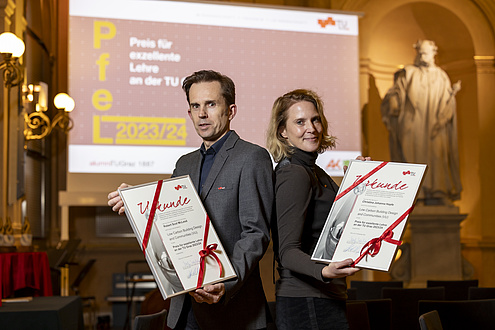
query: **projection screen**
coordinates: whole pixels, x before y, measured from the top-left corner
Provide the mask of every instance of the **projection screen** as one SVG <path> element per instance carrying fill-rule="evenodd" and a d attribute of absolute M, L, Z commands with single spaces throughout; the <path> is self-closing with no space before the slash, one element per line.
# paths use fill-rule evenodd
<path fill-rule="evenodd" d="M 245 140 L 264 146 L 271 107 L 278 96 L 297 88 L 305 88 L 315 90 L 323 98 L 330 134 L 337 136 L 337 147 L 319 157 L 318 163 L 332 175 L 342 175 L 342 162 L 361 153 L 361 132 L 359 98 L 358 15 L 287 7 L 252 6 L 229 3 L 126 0 L 71 0 L 69 24 L 69 93 L 76 102 L 76 109 L 70 114 L 75 124 L 69 135 L 69 173 L 109 173 L 164 174 L 172 172 L 176 161 L 181 155 L 198 148 L 201 143 L 187 114 L 188 105 L 181 85 L 183 78 L 198 70 L 209 69 L 218 71 L 232 78 L 236 85 L 238 113 L 230 126 Z"/>

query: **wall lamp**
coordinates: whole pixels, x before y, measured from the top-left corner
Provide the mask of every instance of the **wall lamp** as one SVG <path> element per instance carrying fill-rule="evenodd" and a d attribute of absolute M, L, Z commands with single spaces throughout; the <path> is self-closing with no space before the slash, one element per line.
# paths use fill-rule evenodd
<path fill-rule="evenodd" d="M 40 140 L 50 134 L 54 128 L 58 129 L 65 133 L 67 133 L 73 126 L 73 122 L 69 115 L 69 114 L 75 107 L 75 102 L 72 97 L 65 93 L 60 93 L 55 96 L 54 101 L 54 105 L 59 110 L 56 116 L 51 120 L 45 113 L 48 108 L 47 103 L 48 87 L 46 83 L 40 82 L 39 86 L 31 84 L 23 87 L 23 92 L 25 96 L 25 102 L 35 102 L 35 111 L 30 113 L 24 113 L 24 134 L 25 140 Z"/>
<path fill-rule="evenodd" d="M 72 128 L 73 123 L 68 113 L 74 109 L 75 103 L 73 99 L 68 95 L 64 93 L 60 93 L 55 96 L 54 101 L 55 107 L 60 110 L 57 115 L 51 120 L 45 113 L 48 109 L 47 99 L 48 97 L 48 87 L 44 82 L 37 85 L 30 84 L 22 87 L 25 102 L 31 103 L 35 103 L 35 111 L 29 113 L 24 113 L 24 132 L 25 140 L 39 140 L 49 135 L 55 127 L 66 133 Z M 0 35 L 0 50 L 3 60 L 0 64 L 0 70 L 3 70 L 4 85 L 10 90 L 11 87 L 19 85 L 23 79 L 22 69 L 17 59 L 24 54 L 25 46 L 24 41 L 11 32 L 5 32 Z M 34 98 L 37 94 L 37 99 Z"/>
<path fill-rule="evenodd" d="M 22 56 L 25 50 L 25 45 L 22 39 L 19 38 L 14 34 L 10 32 L 5 32 L 0 35 L 0 52 L 4 60 L 0 64 L 0 70 L 3 70 L 3 77 L 5 86 L 9 88 L 13 86 L 17 86 L 22 80 L 22 72 L 20 66 L 18 62 L 18 58 Z"/>

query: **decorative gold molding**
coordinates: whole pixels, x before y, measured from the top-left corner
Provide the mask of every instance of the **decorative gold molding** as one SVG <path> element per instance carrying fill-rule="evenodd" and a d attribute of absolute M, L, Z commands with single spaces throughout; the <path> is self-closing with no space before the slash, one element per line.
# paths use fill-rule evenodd
<path fill-rule="evenodd" d="M 467 237 L 462 237 L 461 240 L 461 244 L 464 250 L 465 249 L 474 249 L 478 248 L 487 249 L 495 249 L 495 238 L 492 237 L 484 238 L 480 236 L 471 236 Z"/>
<path fill-rule="evenodd" d="M 480 65 L 483 69 L 483 73 L 490 73 L 485 71 L 490 68 L 490 63 L 495 61 L 494 57 L 483 56 L 481 60 L 477 61 L 475 56 L 475 61 L 468 59 L 460 60 L 441 64 L 440 67 L 451 75 L 460 75 L 469 73 L 475 70 L 480 74 Z M 402 69 L 405 65 L 394 65 L 375 62 L 367 58 L 360 58 L 360 74 L 370 74 L 379 79 L 392 80 L 394 74 L 397 70 Z"/>
<path fill-rule="evenodd" d="M 479 55 L 475 55 L 474 58 L 474 60 L 494 60 L 495 58 L 495 56 L 488 55 L 488 56 Z"/>
<path fill-rule="evenodd" d="M 480 74 L 495 74 L 495 56 L 474 56 L 474 60 L 476 67 L 477 73 Z"/>
<path fill-rule="evenodd" d="M 449 75 L 450 76 L 454 75 L 456 76 L 463 75 L 471 73 L 474 73 L 476 69 L 474 61 L 468 58 L 464 59 L 453 61 L 440 65 L 441 68 L 446 71 Z"/>

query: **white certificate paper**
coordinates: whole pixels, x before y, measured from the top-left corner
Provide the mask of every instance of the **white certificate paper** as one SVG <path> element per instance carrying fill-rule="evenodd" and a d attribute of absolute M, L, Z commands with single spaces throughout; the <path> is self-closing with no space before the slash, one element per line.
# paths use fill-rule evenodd
<path fill-rule="evenodd" d="M 356 267 L 385 271 L 389 270 L 413 205 L 427 166 L 422 164 L 399 163 L 368 161 L 351 161 L 329 214 L 324 227 L 312 256 L 313 260 L 324 262 L 339 261 L 349 258 L 354 259 Z"/>
<path fill-rule="evenodd" d="M 127 218 L 142 249 L 146 243 L 145 252 L 146 259 L 164 299 L 196 289 L 199 276 L 204 278 L 199 280 L 201 287 L 207 284 L 212 284 L 236 277 L 235 272 L 218 237 L 189 176 L 183 176 L 165 180 L 119 189 L 119 193 L 124 203 Z M 148 222 L 153 209 L 155 210 L 152 222 Z M 200 270 L 200 262 L 203 262 L 204 270 Z M 207 229 L 207 241 L 203 240 Z M 203 259 L 199 254 L 203 250 Z M 205 250 L 211 252 L 205 254 Z"/>

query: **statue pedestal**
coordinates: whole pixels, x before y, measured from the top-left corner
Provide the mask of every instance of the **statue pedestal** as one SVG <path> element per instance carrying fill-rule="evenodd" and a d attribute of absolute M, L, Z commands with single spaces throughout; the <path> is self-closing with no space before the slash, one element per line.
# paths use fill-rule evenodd
<path fill-rule="evenodd" d="M 410 265 L 411 267 L 409 287 L 426 287 L 426 280 L 463 280 L 463 275 L 460 236 L 460 224 L 467 216 L 467 214 L 459 214 L 459 208 L 452 206 L 429 206 L 417 205 L 408 220 L 411 237 Z"/>

